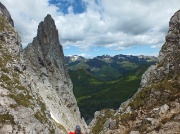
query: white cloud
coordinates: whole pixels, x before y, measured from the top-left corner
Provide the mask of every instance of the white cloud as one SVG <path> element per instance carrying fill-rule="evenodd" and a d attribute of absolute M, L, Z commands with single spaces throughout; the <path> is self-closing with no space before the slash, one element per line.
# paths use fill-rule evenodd
<path fill-rule="evenodd" d="M 55 20 L 57 27 L 59 31 L 60 41 L 65 48 L 69 48 L 71 46 L 75 46 L 84 51 L 88 51 L 91 47 L 96 46 L 103 46 L 110 49 L 114 49 L 118 50 L 129 48 L 135 45 L 152 45 L 151 48 L 161 47 L 164 41 L 164 37 L 167 32 L 168 28 L 168 23 L 170 18 L 179 8 L 179 0 L 171 0 L 173 1 L 165 0 L 95 0 L 83 0 L 85 3 L 87 8 L 85 12 L 80 14 L 74 14 L 72 5 L 68 8 L 69 14 L 65 14 L 61 12 L 58 12 L 58 8 L 54 5 L 50 5 L 47 0 L 1 0 L 2 3 L 7 7 L 11 14 L 15 22 L 15 26 L 19 32 L 22 39 L 24 46 L 31 42 L 36 35 L 37 27 L 39 23 L 47 14 L 51 14 Z M 72 0 L 68 0 L 71 4 Z"/>
<path fill-rule="evenodd" d="M 57 12 L 58 8 L 57 7 L 53 5 L 49 5 L 48 0 L 8 0 L 1 0 L 1 1 L 6 7 L 9 11 L 14 21 L 15 25 L 15 26 L 21 37 L 23 44 L 23 45 L 27 45 L 27 44 L 32 42 L 33 38 L 34 37 L 36 36 L 38 24 L 42 21 L 47 14 L 51 14 L 54 18 L 55 17 L 61 14 Z"/>
<path fill-rule="evenodd" d="M 77 55 L 88 58 L 92 58 L 92 56 L 88 54 L 84 53 L 81 53 Z"/>

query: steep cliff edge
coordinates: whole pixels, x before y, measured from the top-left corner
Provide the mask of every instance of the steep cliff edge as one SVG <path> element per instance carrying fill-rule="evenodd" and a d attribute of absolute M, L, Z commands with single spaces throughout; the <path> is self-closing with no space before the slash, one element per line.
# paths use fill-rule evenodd
<path fill-rule="evenodd" d="M 0 133 L 4 134 L 27 133 L 40 134 L 38 133 L 47 134 L 60 134 L 58 133 L 66 134 L 70 130 L 74 129 L 75 125 L 79 124 L 85 133 L 86 125 L 83 119 L 81 119 L 78 107 L 72 91 L 72 85 L 65 67 L 64 64 L 64 58 L 61 45 L 60 45 L 58 37 L 58 32 L 56 29 L 54 21 L 49 14 L 39 25 L 37 37 L 34 38 L 33 43 L 29 44 L 25 50 L 22 49 L 21 39 L 13 26 L 14 24 L 12 19 L 8 11 L 2 3 L 0 3 Z"/>
<path fill-rule="evenodd" d="M 141 133 L 150 134 L 176 134 L 180 132 L 180 24 L 180 11 L 177 11 L 170 20 L 169 25 L 169 30 L 167 35 L 165 39 L 166 41 L 159 53 L 159 62 L 155 65 L 151 66 L 145 73 L 142 78 L 141 86 L 136 94 L 129 100 L 123 103 L 118 110 L 105 109 L 95 113 L 95 117 L 90 125 L 91 133 L 96 134 L 96 133 L 111 134 L 109 133 L 118 134 L 143 134 Z"/>
<path fill-rule="evenodd" d="M 49 14 L 44 18 L 44 21 L 39 24 L 38 29 L 37 37 L 35 37 L 32 43 L 27 46 L 23 52 L 26 65 L 26 75 L 29 76 L 27 79 L 32 81 L 28 81 L 32 91 L 39 94 L 43 99 L 50 112 L 52 117 L 58 122 L 64 126 L 67 130 L 73 130 L 75 125 L 79 124 L 85 131 L 85 123 L 83 119 L 81 119 L 80 114 L 72 89 L 72 84 L 64 64 L 64 57 L 62 47 L 59 42 L 58 36 L 58 32 L 55 25 L 54 21 Z"/>

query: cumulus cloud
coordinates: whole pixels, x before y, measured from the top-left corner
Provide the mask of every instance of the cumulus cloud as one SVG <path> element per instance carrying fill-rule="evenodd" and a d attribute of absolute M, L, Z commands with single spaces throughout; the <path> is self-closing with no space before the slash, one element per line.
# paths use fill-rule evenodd
<path fill-rule="evenodd" d="M 50 4 L 48 0 L 5 0 L 0 1 L 7 7 L 11 14 L 15 22 L 15 26 L 20 34 L 24 46 L 31 42 L 36 35 L 37 28 L 39 23 L 47 14 L 51 14 L 55 20 L 57 27 L 59 31 L 60 41 L 65 48 L 69 48 L 70 46 L 74 46 L 84 51 L 86 51 L 95 46 L 103 46 L 110 49 L 115 50 L 119 50 L 129 48 L 135 45 L 151 45 L 151 48 L 161 47 L 164 41 L 164 37 L 167 32 L 168 28 L 168 23 L 170 18 L 179 8 L 179 0 L 171 0 L 173 1 L 165 0 L 99 0 L 82 0 L 82 1 L 86 8 L 85 12 L 78 14 L 74 13 L 73 6 L 70 4 L 67 10 L 69 14 L 64 14 L 58 5 L 54 5 Z M 68 3 L 72 3 L 75 1 L 69 0 L 65 0 L 69 2 Z"/>
<path fill-rule="evenodd" d="M 15 25 L 15 26 L 21 37 L 24 46 L 32 42 L 33 37 L 35 37 L 36 36 L 38 24 L 42 21 L 47 14 L 51 14 L 54 18 L 55 17 L 62 14 L 58 13 L 60 12 L 57 12 L 58 9 L 59 8 L 54 5 L 50 5 L 48 2 L 48 0 L 11 0 L 1 0 L 2 3 L 6 6 L 10 13 L 14 21 Z"/>

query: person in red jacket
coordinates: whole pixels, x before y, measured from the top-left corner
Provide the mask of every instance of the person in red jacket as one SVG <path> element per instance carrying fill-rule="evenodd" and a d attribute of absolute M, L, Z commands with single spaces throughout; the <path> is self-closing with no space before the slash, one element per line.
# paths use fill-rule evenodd
<path fill-rule="evenodd" d="M 70 134 L 82 134 L 81 129 L 79 125 L 78 124 L 75 128 L 75 131 L 73 132 L 68 133 Z"/>

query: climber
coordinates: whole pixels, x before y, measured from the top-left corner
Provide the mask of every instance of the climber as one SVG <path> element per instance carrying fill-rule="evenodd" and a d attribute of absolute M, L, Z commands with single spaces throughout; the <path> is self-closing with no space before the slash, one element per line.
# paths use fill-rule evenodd
<path fill-rule="evenodd" d="M 79 125 L 76 125 L 75 130 L 74 132 L 70 132 L 69 134 L 82 134 L 81 129 Z"/>

